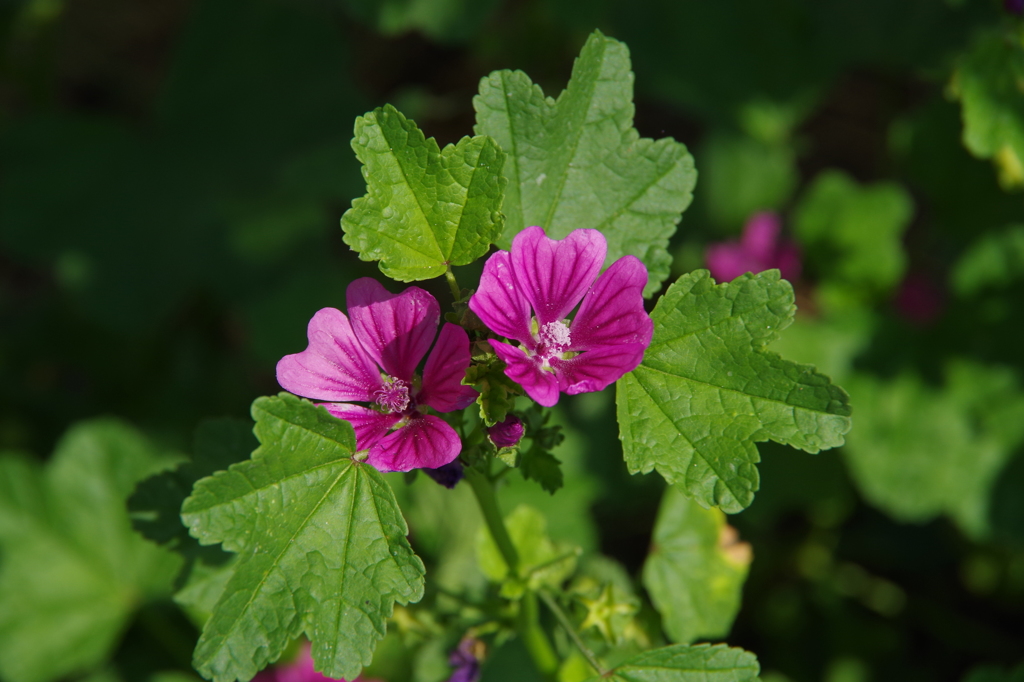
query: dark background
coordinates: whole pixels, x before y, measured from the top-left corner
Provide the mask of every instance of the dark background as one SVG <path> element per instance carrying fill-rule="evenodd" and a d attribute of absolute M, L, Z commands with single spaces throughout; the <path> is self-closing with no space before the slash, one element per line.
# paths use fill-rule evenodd
<path fill-rule="evenodd" d="M 273 366 L 282 355 L 302 349 L 306 321 L 321 306 L 342 306 L 348 281 L 378 272 L 345 247 L 337 220 L 364 187 L 349 144 L 354 116 L 390 101 L 444 145 L 472 132 L 476 83 L 493 69 L 522 68 L 552 96 L 565 86 L 575 54 L 594 27 L 629 44 L 636 74 L 636 126 L 643 136 L 676 138 L 692 150 L 700 176 L 694 202 L 673 242 L 678 274 L 699 266 L 703 244 L 738 234 L 744 216 L 728 209 L 747 179 L 701 161 L 714 143 L 761 136 L 794 159 L 793 187 L 772 207 L 785 212 L 798 190 L 823 168 L 840 168 L 860 181 L 895 180 L 912 194 L 916 215 L 905 240 L 912 270 L 942 289 L 953 261 L 979 235 L 1021 218 L 1021 196 L 1000 189 L 990 163 L 972 158 L 961 145 L 960 107 L 945 94 L 953 63 L 977 29 L 1016 21 L 998 2 L 922 0 L 495 0 L 341 1 L 200 0 L 4 0 L 0 9 L 0 447 L 46 455 L 69 424 L 102 413 L 121 416 L 165 443 L 187 449 L 195 423 L 208 416 L 245 416 L 254 397 L 277 392 Z M 1013 664 L 1024 658 L 1024 551 L 1021 544 L 1021 457 L 1011 464 L 999 493 L 1006 531 L 987 544 L 969 541 L 947 520 L 901 525 L 861 501 L 835 452 L 813 457 L 763 444 L 762 489 L 753 508 L 733 519 L 756 556 L 730 643 L 757 653 L 764 669 L 794 681 L 957 680 L 978 663 Z M 568 414 L 587 439 L 587 463 L 606 490 L 591 509 L 601 530 L 600 547 L 636 572 L 646 553 L 660 485 L 653 477 L 629 479 L 619 455 L 610 402 L 597 411 L 568 400 Z M 893 299 L 876 302 L 881 326 L 860 365 L 883 376 L 907 367 L 934 374 L 941 358 L 957 353 L 1022 367 L 1018 322 L 971 332 L 972 312 L 950 305 L 935 327 L 917 330 L 901 322 Z M 118 660 L 163 656 L 156 645 L 130 630 Z M 762 131 L 746 116 L 752 102 L 776 107 L 782 132 Z M 870 586 L 902 594 L 894 608 Z M 799 296 L 813 288 L 813 266 Z"/>

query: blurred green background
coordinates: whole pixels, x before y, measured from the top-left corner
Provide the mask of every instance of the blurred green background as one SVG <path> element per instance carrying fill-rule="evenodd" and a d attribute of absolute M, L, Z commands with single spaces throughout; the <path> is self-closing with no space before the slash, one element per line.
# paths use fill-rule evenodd
<path fill-rule="evenodd" d="M 2 0 L 0 21 L 0 448 L 44 460 L 73 422 L 106 414 L 124 419 L 163 447 L 189 451 L 194 428 L 204 417 L 245 417 L 253 398 L 276 392 L 275 361 L 304 347 L 306 321 L 322 306 L 342 307 L 348 282 L 378 272 L 345 247 L 337 220 L 364 187 L 350 144 L 353 117 L 389 101 L 445 145 L 471 133 L 476 83 L 495 68 L 523 69 L 553 97 L 565 86 L 575 54 L 594 27 L 628 44 L 636 72 L 636 127 L 644 137 L 673 137 L 689 146 L 700 174 L 694 200 L 673 242 L 676 275 L 702 266 L 706 244 L 735 238 L 754 211 L 775 210 L 804 253 L 804 275 L 796 285 L 800 317 L 775 348 L 793 359 L 814 362 L 851 391 L 855 413 L 849 448 L 813 456 L 762 443 L 762 487 L 752 508 L 730 519 L 755 552 L 741 610 L 728 641 L 758 654 L 766 681 L 961 680 L 980 664 L 971 682 L 1011 680 L 999 670 L 1024 660 L 1024 397 L 1020 389 L 1024 256 L 1024 101 L 1020 18 L 990 0 L 41 0 Z M 618 450 L 611 392 L 565 399 L 567 489 L 545 503 L 549 511 L 583 520 L 552 531 L 619 559 L 635 575 L 645 560 L 662 483 L 654 476 L 629 478 Z M 156 670 L 185 669 L 195 630 L 165 596 L 147 603 L 119 641 L 107 668 L 126 680 L 147 679 Z M 431 566 L 428 522 L 409 521 Z M 443 283 L 424 284 L 447 302 Z"/>

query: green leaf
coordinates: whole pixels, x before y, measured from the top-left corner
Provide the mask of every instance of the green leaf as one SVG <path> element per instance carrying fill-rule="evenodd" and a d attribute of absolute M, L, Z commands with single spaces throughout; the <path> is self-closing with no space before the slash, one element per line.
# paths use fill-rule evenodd
<path fill-rule="evenodd" d="M 727 635 L 740 605 L 742 587 L 748 571 L 751 555 L 749 544 L 736 542 L 736 531 L 727 525 L 721 510 L 702 508 L 674 487 L 668 487 L 662 501 L 654 531 L 652 550 L 643 568 L 643 582 L 656 608 L 661 614 L 665 631 L 673 642 L 689 643 L 697 639 L 721 639 Z"/>
<path fill-rule="evenodd" d="M 426 139 L 416 125 L 389 104 L 356 119 L 353 148 L 363 165 L 362 172 L 367 184 L 367 195 L 355 200 L 341 219 L 345 242 L 358 252 L 362 260 L 379 260 L 382 272 L 394 279 L 405 282 L 434 278 L 444 273 L 448 265 L 465 265 L 484 255 L 501 233 L 504 219 L 500 212 L 506 181 L 501 174 L 506 155 L 493 140 L 485 136 L 467 137 L 440 150 L 434 138 Z"/>
<path fill-rule="evenodd" d="M 739 228 L 754 212 L 767 210 L 780 210 L 785 207 L 798 183 L 799 178 L 793 151 L 788 145 L 768 144 L 745 136 L 717 134 L 711 137 L 699 155 L 702 161 L 702 190 L 709 216 L 720 225 Z"/>
<path fill-rule="evenodd" d="M 676 483 L 702 506 L 719 506 L 726 512 L 736 512 L 750 505 L 759 480 L 755 464 L 760 460 L 754 441 L 774 440 L 813 453 L 842 444 L 850 425 L 848 395 L 812 367 L 787 361 L 763 348 L 791 323 L 795 308 L 792 287 L 773 270 L 754 275 L 746 274 L 727 284 L 716 285 L 705 270 L 682 276 L 664 295 L 653 311 L 654 337 L 641 365 L 617 382 L 617 414 L 626 462 L 631 473 L 657 471 L 671 483 Z"/>
<path fill-rule="evenodd" d="M 608 240 L 607 264 L 629 253 L 641 259 L 648 268 L 649 281 L 644 293 L 650 296 L 668 276 L 671 258 L 666 249 L 683 212 L 690 203 L 696 178 L 693 161 L 685 146 L 670 138 L 642 139 L 633 127 L 633 78 L 627 46 L 596 31 L 590 36 L 576 61 L 569 84 L 556 100 L 550 98 L 521 71 L 498 71 L 481 80 L 479 94 L 473 99 L 477 115 L 476 133 L 490 135 L 509 155 L 504 172 L 509 181 L 504 206 L 507 219 L 499 244 L 507 248 L 515 235 L 527 226 L 542 225 L 550 237 L 560 239 L 576 228 L 598 228 Z"/>
<path fill-rule="evenodd" d="M 564 482 L 561 467 L 561 462 L 549 452 L 536 445 L 522 452 L 519 464 L 521 472 L 524 478 L 536 481 L 546 491 L 553 494 L 563 486 Z"/>
<path fill-rule="evenodd" d="M 513 599 L 521 596 L 523 588 L 527 586 L 535 590 L 542 586 L 559 587 L 575 570 L 578 553 L 576 548 L 566 543 L 555 543 L 548 536 L 546 518 L 539 510 L 526 505 L 519 505 L 505 519 L 509 534 L 519 556 L 520 563 L 519 572 L 526 580 L 526 585 L 505 583 L 502 589 L 503 595 Z M 499 582 L 508 579 L 508 566 L 497 546 L 485 528 L 481 527 L 477 539 L 477 555 L 481 570 L 492 581 Z"/>
<path fill-rule="evenodd" d="M 963 142 L 970 152 L 980 158 L 992 158 L 998 167 L 1000 184 L 1006 189 L 1024 186 L 1024 93 L 1021 87 L 1024 76 L 1024 47 L 1019 31 L 996 30 L 980 33 L 970 48 L 960 59 L 949 91 L 961 100 L 963 124 Z"/>
<path fill-rule="evenodd" d="M 602 682 L 607 679 L 616 682 L 753 682 L 757 680 L 760 669 L 755 656 L 751 653 L 722 645 L 704 645 L 695 646 L 675 645 L 645 652 L 629 659 L 616 667 L 607 675 L 591 678 L 590 682 Z"/>
<path fill-rule="evenodd" d="M 1011 369 L 962 362 L 949 365 L 943 388 L 931 388 L 915 376 L 904 374 L 888 382 L 859 374 L 850 381 L 851 392 L 858 404 L 857 427 L 850 435 L 844 452 L 855 482 L 867 500 L 901 521 L 924 522 L 946 513 L 968 534 L 980 539 L 988 534 L 989 499 L 999 473 L 1024 439 L 1024 396 Z"/>
<path fill-rule="evenodd" d="M 198 547 L 181 521 L 181 506 L 197 481 L 248 457 L 258 444 L 253 435 L 251 422 L 224 418 L 207 420 L 201 423 L 195 432 L 192 461 L 183 463 L 173 470 L 163 472 L 140 483 L 129 499 L 129 508 L 133 513 L 133 525 L 140 533 L 157 543 L 167 544 L 185 554 L 192 554 Z"/>
<path fill-rule="evenodd" d="M 1002 231 L 985 235 L 977 240 L 961 257 L 954 268 L 951 279 L 955 289 L 961 296 L 973 296 L 985 288 L 1005 286 L 1024 275 L 1024 225 L 1011 225 Z"/>
<path fill-rule="evenodd" d="M 515 408 L 515 397 L 522 394 L 522 389 L 504 373 L 506 364 L 499 358 L 488 344 L 480 342 L 474 350 L 474 363 L 467 370 L 461 384 L 475 387 L 479 394 L 477 401 L 481 420 L 488 426 L 492 426 L 505 420 L 509 411 Z M 479 350 L 483 345 L 487 348 Z"/>
<path fill-rule="evenodd" d="M 181 562 L 174 554 L 140 538 L 132 529 L 124 502 L 138 480 L 174 463 L 176 457 L 157 449 L 135 430 L 117 420 L 103 419 L 77 424 L 64 435 L 45 469 L 22 456 L 0 454 L 0 605 L 0 677 L 10 682 L 46 682 L 89 670 L 102 663 L 112 652 L 136 608 L 142 603 L 168 594 Z"/>
<path fill-rule="evenodd" d="M 406 603 L 422 598 L 424 568 L 405 537 L 408 530 L 389 486 L 378 471 L 353 459 L 355 440 L 351 426 L 305 400 L 284 393 L 256 400 L 252 407 L 256 435 L 261 444 L 250 459 L 198 482 L 182 508 L 182 518 L 203 544 L 221 542 L 224 548 L 239 555 L 234 572 L 204 629 L 193 659 L 198 671 L 214 681 L 248 680 L 282 653 L 289 642 L 303 632 L 311 639 L 317 669 L 331 677 L 354 679 L 371 658 L 374 645 L 383 635 L 395 601 Z"/>
<path fill-rule="evenodd" d="M 913 214 L 913 204 L 905 190 L 893 183 L 877 183 L 862 187 L 841 171 L 829 170 L 817 176 L 802 198 L 795 212 L 795 233 L 810 256 L 809 260 L 820 267 L 822 279 L 835 280 L 854 287 L 885 291 L 896 285 L 902 277 L 906 262 L 901 238 Z"/>

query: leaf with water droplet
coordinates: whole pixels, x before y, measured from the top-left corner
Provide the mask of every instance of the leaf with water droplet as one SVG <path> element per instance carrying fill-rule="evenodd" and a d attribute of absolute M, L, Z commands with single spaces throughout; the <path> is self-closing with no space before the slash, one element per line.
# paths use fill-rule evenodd
<path fill-rule="evenodd" d="M 476 133 L 492 136 L 509 155 L 503 172 L 509 181 L 503 210 L 508 219 L 498 244 L 506 248 L 517 233 L 533 224 L 544 227 L 550 237 L 561 239 L 577 228 L 598 228 L 608 240 L 607 265 L 626 254 L 637 256 L 648 267 L 649 279 L 644 295 L 655 293 L 669 274 L 671 259 L 666 247 L 690 201 L 697 176 L 692 157 L 684 145 L 670 138 L 641 138 L 633 125 L 633 78 L 627 46 L 596 31 L 589 38 L 576 61 L 569 84 L 556 100 L 549 97 L 521 71 L 497 71 L 482 79 L 474 103 L 477 114 Z"/>
<path fill-rule="evenodd" d="M 703 506 L 719 506 L 728 513 L 740 511 L 751 503 L 759 484 L 757 441 L 774 440 L 812 453 L 841 445 L 851 424 L 848 394 L 812 367 L 788 361 L 765 349 L 791 322 L 795 310 L 793 289 L 775 270 L 741 276 L 729 283 L 716 285 L 705 270 L 683 275 L 659 301 L 651 315 L 655 325 L 653 338 L 641 365 L 618 381 L 616 393 L 618 419 L 626 462 L 632 473 L 656 470 Z"/>
<path fill-rule="evenodd" d="M 352 146 L 363 165 L 362 172 L 367 184 L 367 194 L 355 200 L 341 221 L 345 242 L 359 253 L 360 259 L 380 261 L 381 272 L 399 281 L 413 281 L 433 278 L 444 274 L 448 265 L 465 265 L 484 255 L 502 232 L 504 220 L 501 210 L 506 182 L 501 173 L 506 156 L 494 140 L 486 136 L 465 137 L 456 144 L 440 149 L 434 138 L 426 138 L 417 126 L 389 104 L 357 118 Z"/>
<path fill-rule="evenodd" d="M 408 530 L 389 485 L 374 468 L 354 461 L 355 439 L 352 426 L 307 401 L 285 394 L 255 400 L 252 408 L 256 435 L 261 444 L 250 459 L 199 481 L 182 508 L 182 518 L 202 544 L 222 543 L 224 549 L 238 554 L 235 569 L 204 628 L 193 658 L 196 670 L 215 682 L 247 680 L 279 657 L 289 643 L 303 632 L 312 640 L 312 653 L 317 669 L 332 678 L 354 679 L 371 659 L 375 644 L 383 635 L 394 604 L 420 600 L 424 591 L 424 567 L 405 538 Z"/>

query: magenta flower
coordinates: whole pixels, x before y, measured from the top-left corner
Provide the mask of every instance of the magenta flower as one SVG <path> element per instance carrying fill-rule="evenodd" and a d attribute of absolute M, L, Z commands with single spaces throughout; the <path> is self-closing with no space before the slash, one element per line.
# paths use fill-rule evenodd
<path fill-rule="evenodd" d="M 422 380 L 413 372 L 430 347 L 440 318 L 438 303 L 427 291 L 411 286 L 400 294 L 392 294 L 372 278 L 361 278 L 350 284 L 347 290 L 348 317 L 334 308 L 325 308 L 317 312 L 308 325 L 308 346 L 304 352 L 283 357 L 277 365 L 277 380 L 284 389 L 310 399 L 332 401 L 323 405 L 332 415 L 352 422 L 359 450 L 368 450 L 367 462 L 381 471 L 408 471 L 415 468 L 437 468 L 456 460 L 462 444 L 454 429 L 438 417 L 424 413 L 427 406 L 442 413 L 465 408 L 476 398 L 476 391 L 460 384 L 471 361 L 468 334 L 459 326 L 446 322 L 423 369 Z M 351 402 L 368 403 L 365 407 Z"/>
<path fill-rule="evenodd" d="M 779 269 L 783 278 L 793 281 L 799 277 L 801 268 L 799 248 L 789 240 L 780 240 L 781 222 L 776 213 L 763 212 L 752 215 L 746 223 L 740 240 L 713 244 L 706 251 L 705 258 L 707 266 L 714 278 L 721 282 L 728 282 L 747 272 L 756 273 L 775 268 Z"/>
<path fill-rule="evenodd" d="M 497 251 L 485 264 L 478 290 L 468 305 L 491 331 L 520 343 L 516 346 L 495 340 L 488 341 L 507 366 L 504 373 L 522 386 L 528 395 L 543 406 L 553 406 L 558 400 L 560 391 L 570 395 L 601 390 L 637 366 L 652 338 L 653 324 L 643 307 L 642 291 L 648 280 L 645 266 L 634 256 L 623 256 L 598 277 L 608 249 L 603 235 L 595 229 L 577 229 L 562 240 L 549 239 L 540 227 L 528 227 L 515 237 L 510 251 Z M 579 308 L 571 322 L 568 317 L 578 304 Z"/>
<path fill-rule="evenodd" d="M 315 670 L 310 644 L 306 642 L 293 662 L 280 662 L 260 672 L 253 678 L 253 682 L 335 682 L 335 678 L 330 678 Z M 352 682 L 376 682 L 359 676 Z M 336 682 L 346 682 L 342 678 Z"/>

